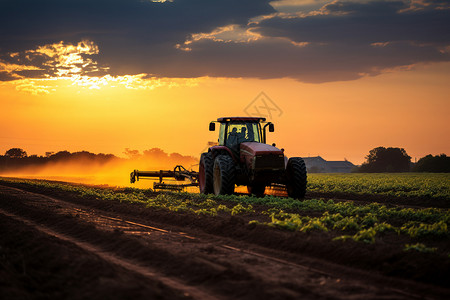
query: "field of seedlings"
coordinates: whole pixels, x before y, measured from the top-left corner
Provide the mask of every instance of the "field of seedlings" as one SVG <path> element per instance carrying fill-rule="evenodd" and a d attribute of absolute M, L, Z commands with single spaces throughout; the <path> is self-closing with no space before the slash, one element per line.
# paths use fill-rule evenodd
<path fill-rule="evenodd" d="M 317 173 L 308 175 L 309 182 L 308 190 L 326 193 L 334 193 L 332 192 L 355 194 L 370 194 L 399 197 L 414 197 L 434 199 L 444 198 L 448 200 L 450 189 L 450 176 L 445 173 L 381 173 L 363 174 L 359 173 L 343 174 L 323 174 Z"/>
<path fill-rule="evenodd" d="M 177 193 L 155 192 L 149 189 L 90 186 L 59 182 L 5 178 L 0 178 L 0 185 L 49 196 L 71 202 L 99 208 L 110 207 L 124 215 L 124 207 L 135 217 L 188 230 L 219 236 L 243 243 L 248 247 L 261 247 L 275 251 L 283 256 L 292 256 L 292 261 L 298 261 L 302 257 L 309 257 L 391 278 L 401 278 L 442 289 L 445 295 L 450 282 L 450 175 L 444 174 L 309 174 L 307 198 L 301 201 L 290 198 L 267 195 L 261 198 L 248 195 L 215 196 L 192 193 Z"/>

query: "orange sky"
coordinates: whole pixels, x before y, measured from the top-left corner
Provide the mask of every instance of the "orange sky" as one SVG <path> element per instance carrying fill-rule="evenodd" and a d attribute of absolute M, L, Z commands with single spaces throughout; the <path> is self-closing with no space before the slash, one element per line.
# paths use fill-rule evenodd
<path fill-rule="evenodd" d="M 275 125 L 275 132 L 269 135 L 268 142 L 276 142 L 277 146 L 285 148 L 288 156 L 321 156 L 328 160 L 341 160 L 345 158 L 356 164 L 362 163 L 369 150 L 378 146 L 404 147 L 413 160 L 428 154 L 450 153 L 449 129 L 450 97 L 450 63 L 419 64 L 411 70 L 396 70 L 373 77 L 364 77 L 356 80 L 309 84 L 290 79 L 243 79 L 202 77 L 195 79 L 167 79 L 138 81 L 128 78 L 121 83 L 103 78 L 102 82 L 84 86 L 80 80 L 76 81 L 65 79 L 44 80 L 40 79 L 0 83 L 0 154 L 13 147 L 21 147 L 30 154 L 42 155 L 47 151 L 74 151 L 85 150 L 97 153 L 112 153 L 122 157 L 125 148 L 142 150 L 157 147 L 169 152 L 178 152 L 185 155 L 199 156 L 208 141 L 215 141 L 217 133 L 208 132 L 208 123 L 218 117 L 246 115 L 245 108 L 263 91 L 282 111 L 280 116 L 274 115 L 271 120 Z"/>
<path fill-rule="evenodd" d="M 245 116 L 258 110 L 261 117 L 268 112 L 261 108 L 266 100 L 274 110 L 267 118 L 275 124 L 275 132 L 268 135 L 268 142 L 285 149 L 288 156 L 321 156 L 328 160 L 347 160 L 360 165 L 370 150 L 378 146 L 404 148 L 414 160 L 429 154 L 450 154 L 449 129 L 450 101 L 450 37 L 446 28 L 450 28 L 450 4 L 444 1 L 374 0 L 200 0 L 193 1 L 137 0 L 0 1 L 0 154 L 14 147 L 21 147 L 30 154 L 44 155 L 48 151 L 87 151 L 122 156 L 125 148 L 143 150 L 158 147 L 167 152 L 199 157 L 209 141 L 216 141 L 217 133 L 208 132 L 208 122 L 224 116 Z M 263 92 L 269 99 L 255 98 Z"/>

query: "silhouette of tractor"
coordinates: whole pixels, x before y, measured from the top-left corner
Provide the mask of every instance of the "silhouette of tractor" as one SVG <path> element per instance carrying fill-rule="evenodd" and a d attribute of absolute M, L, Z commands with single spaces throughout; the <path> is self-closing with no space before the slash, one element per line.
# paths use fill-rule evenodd
<path fill-rule="evenodd" d="M 217 122 L 219 126 L 218 145 L 210 147 L 207 152 L 201 154 L 199 165 L 199 172 L 189 171 L 181 166 L 176 166 L 173 171 L 142 171 L 134 170 L 131 174 L 131 183 L 135 182 L 140 177 L 159 177 L 159 183 L 154 183 L 154 189 L 180 189 L 187 186 L 199 186 L 201 193 L 221 195 L 233 194 L 236 185 L 242 185 L 247 186 L 248 192 L 257 196 L 263 196 L 267 186 L 282 185 L 286 187 L 289 196 L 295 198 L 301 198 L 305 196 L 307 181 L 307 173 L 305 164 L 302 158 L 298 157 L 287 158 L 284 154 L 284 149 L 279 149 L 273 145 L 266 144 L 266 128 L 270 132 L 274 132 L 274 125 L 270 122 L 266 122 L 266 118 L 252 117 L 224 117 L 210 123 L 209 130 L 215 131 Z M 164 177 L 172 177 L 178 180 L 190 180 L 190 184 L 166 184 L 162 181 Z"/>
<path fill-rule="evenodd" d="M 306 192 L 307 176 L 306 166 L 302 158 L 298 157 L 287 158 L 284 154 L 284 149 L 279 149 L 272 145 L 266 144 L 266 128 L 270 132 L 274 132 L 274 125 L 270 122 L 266 122 L 266 118 L 242 117 L 229 117 L 227 118 L 219 118 L 215 121 L 210 123 L 209 130 L 214 132 L 217 122 L 219 126 L 218 146 L 209 147 L 208 152 L 201 154 L 199 166 L 198 180 L 201 193 L 227 194 L 232 194 L 236 185 L 246 185 L 249 193 L 259 196 L 264 195 L 265 187 L 274 184 L 285 184 L 289 196 L 295 198 L 303 198 Z"/>

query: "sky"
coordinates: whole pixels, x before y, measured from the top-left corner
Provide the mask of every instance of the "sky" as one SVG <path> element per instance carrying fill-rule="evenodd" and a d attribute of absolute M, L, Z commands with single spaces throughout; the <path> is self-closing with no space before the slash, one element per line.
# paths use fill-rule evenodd
<path fill-rule="evenodd" d="M 123 157 L 125 149 L 143 150 L 158 147 L 169 153 L 175 152 L 196 157 L 206 149 L 209 141 L 217 141 L 217 132 L 208 132 L 208 122 L 224 116 L 263 116 L 275 124 L 275 132 L 268 135 L 268 142 L 285 149 L 287 156 L 321 156 L 328 160 L 347 160 L 360 165 L 370 150 L 379 146 L 404 148 L 414 161 L 428 154 L 450 153 L 450 17 L 450 4 L 443 0 L 380 1 L 264 0 L 184 0 L 162 1 L 136 0 L 0 0 L 0 154 L 13 147 L 21 147 L 30 154 L 42 155 L 48 151 L 88 151 L 96 153 L 110 153 Z"/>

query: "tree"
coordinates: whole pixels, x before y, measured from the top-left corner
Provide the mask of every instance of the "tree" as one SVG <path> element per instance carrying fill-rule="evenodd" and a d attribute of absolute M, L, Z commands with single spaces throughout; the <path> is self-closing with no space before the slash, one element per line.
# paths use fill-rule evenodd
<path fill-rule="evenodd" d="M 64 161 L 68 160 L 72 157 L 72 153 L 66 150 L 62 151 L 60 151 L 54 154 L 49 157 L 51 160 L 55 160 Z"/>
<path fill-rule="evenodd" d="M 49 157 L 53 155 L 55 152 L 53 151 L 47 151 L 49 152 L 45 152 L 45 157 Z"/>
<path fill-rule="evenodd" d="M 449 173 L 450 171 L 450 157 L 448 157 L 444 154 L 434 156 L 430 154 L 426 156 L 419 159 L 419 160 L 416 164 L 413 169 L 413 171 L 418 172 L 432 172 Z"/>
<path fill-rule="evenodd" d="M 141 157 L 142 156 L 139 152 L 139 150 L 132 150 L 128 148 L 125 148 L 125 151 L 123 153 L 128 156 L 129 159 L 137 159 Z"/>
<path fill-rule="evenodd" d="M 27 152 L 20 148 L 11 148 L 5 152 L 5 157 L 14 158 L 22 158 L 27 157 Z"/>
<path fill-rule="evenodd" d="M 143 151 L 143 155 L 147 158 L 153 159 L 157 161 L 159 160 L 164 161 L 164 160 L 168 160 L 169 156 L 165 151 L 159 148 L 150 148 L 152 149 L 145 150 Z"/>
<path fill-rule="evenodd" d="M 359 172 L 407 172 L 410 170 L 411 158 L 406 152 L 403 148 L 392 148 L 378 147 L 369 151 L 369 153 L 366 157 L 366 162 L 364 162 L 360 168 Z"/>

